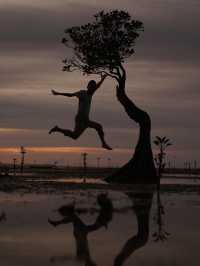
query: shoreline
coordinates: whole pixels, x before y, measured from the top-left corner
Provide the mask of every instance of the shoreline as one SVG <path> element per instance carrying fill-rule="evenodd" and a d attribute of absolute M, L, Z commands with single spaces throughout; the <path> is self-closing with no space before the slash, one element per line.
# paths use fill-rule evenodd
<path fill-rule="evenodd" d="M 151 192 L 156 190 L 156 185 L 152 184 L 120 184 L 88 183 L 84 183 L 70 182 L 51 180 L 46 178 L 46 180 L 33 180 L 29 178 L 25 177 L 0 177 L 0 192 L 9 193 L 16 193 L 14 192 L 23 193 L 37 193 L 42 194 L 40 193 L 55 194 L 64 194 L 68 191 L 73 190 L 95 190 L 106 191 L 113 190 L 111 191 L 133 192 L 145 193 Z M 163 193 L 167 192 L 172 193 L 192 192 L 200 194 L 200 184 L 161 184 L 160 192 Z"/>

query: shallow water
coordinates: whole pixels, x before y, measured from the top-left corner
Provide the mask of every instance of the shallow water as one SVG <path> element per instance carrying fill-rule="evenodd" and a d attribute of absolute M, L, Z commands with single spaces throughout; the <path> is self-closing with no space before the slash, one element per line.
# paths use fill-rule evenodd
<path fill-rule="evenodd" d="M 166 177 L 161 179 L 161 184 L 178 184 L 193 185 L 199 185 L 200 183 L 200 179 L 192 178 L 193 177 L 188 178 L 190 177 L 186 178 L 168 178 Z"/>
<path fill-rule="evenodd" d="M 164 242 L 160 241 L 156 242 L 152 234 L 156 232 L 158 228 L 158 224 L 154 219 L 157 208 L 155 195 L 150 213 L 150 217 L 145 213 L 147 209 L 145 203 L 140 207 L 135 203 L 136 208 L 132 209 L 133 202 L 137 202 L 138 195 L 134 195 L 130 197 L 121 192 L 108 192 L 108 197 L 112 202 L 114 210 L 112 217 L 107 220 L 107 227 L 102 226 L 97 230 L 90 232 L 84 239 L 84 229 L 89 224 L 93 224 L 98 216 L 100 208 L 97 202 L 97 196 L 101 192 L 97 191 L 76 190 L 78 191 L 69 191 L 63 195 L 44 195 L 30 194 L 24 195 L 0 193 L 0 211 L 5 210 L 7 220 L 0 223 L 0 259 L 1 265 L 6 266 L 67 265 L 65 266 L 82 265 L 92 265 L 92 262 L 102 266 L 107 266 L 114 265 L 143 265 L 162 265 L 179 266 L 190 265 L 195 266 L 199 265 L 200 255 L 199 251 L 200 241 L 200 232 L 199 228 L 200 222 L 200 196 L 196 194 L 173 194 L 166 193 L 161 195 L 163 206 L 164 204 L 165 214 L 162 218 L 163 221 L 162 230 L 170 233 Z M 62 205 L 71 203 L 75 201 L 75 208 L 83 211 L 76 215 L 81 221 L 82 226 L 78 227 L 80 235 L 83 233 L 84 243 L 88 245 L 87 254 L 82 260 L 77 258 L 75 239 L 73 233 L 73 222 L 54 227 L 48 223 L 48 216 L 55 220 L 61 219 L 61 216 L 55 211 Z M 130 237 L 129 248 L 133 250 L 125 262 L 120 264 L 116 259 L 126 242 Z M 143 230 L 138 238 L 137 220 L 141 227 L 145 228 L 144 224 L 149 222 L 150 226 L 149 240 L 146 243 Z"/>
<path fill-rule="evenodd" d="M 187 178 L 183 178 L 179 177 L 178 178 L 166 177 L 161 178 L 161 184 L 175 184 L 196 185 L 200 185 L 200 179 L 198 178 L 190 177 L 188 176 Z M 27 181 L 32 181 L 39 182 L 37 181 L 44 182 L 54 182 L 71 183 L 75 183 L 79 184 L 84 182 L 83 178 L 73 178 L 67 177 L 69 178 L 60 178 L 42 179 L 43 178 L 38 179 L 30 178 L 32 179 L 27 179 Z M 86 178 L 86 182 L 89 184 L 105 184 L 107 183 L 103 180 L 99 178 Z"/>

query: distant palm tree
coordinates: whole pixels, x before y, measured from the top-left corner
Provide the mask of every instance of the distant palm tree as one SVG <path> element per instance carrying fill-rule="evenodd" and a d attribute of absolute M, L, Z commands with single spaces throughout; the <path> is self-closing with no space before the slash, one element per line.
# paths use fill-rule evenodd
<path fill-rule="evenodd" d="M 165 163 L 164 160 L 166 155 L 165 151 L 167 147 L 172 145 L 170 139 L 165 136 L 163 137 L 156 136 L 154 141 L 153 141 L 155 145 L 159 148 L 159 152 L 158 153 L 155 157 L 155 162 L 157 166 L 158 172 L 157 192 L 157 210 L 154 219 L 156 222 L 158 227 L 157 231 L 153 234 L 154 239 L 156 242 L 160 240 L 162 241 L 167 240 L 167 238 L 170 234 L 165 230 L 164 225 L 164 218 L 165 212 L 164 207 L 161 201 L 160 194 L 160 180 L 165 167 Z"/>
<path fill-rule="evenodd" d="M 21 159 L 21 168 L 20 166 L 21 170 L 21 174 L 23 174 L 24 170 L 24 162 L 26 151 L 24 147 L 22 146 L 20 147 Z"/>
<path fill-rule="evenodd" d="M 166 155 L 165 151 L 167 147 L 172 145 L 170 139 L 165 136 L 163 137 L 156 136 L 154 141 L 153 141 L 155 145 L 159 148 L 159 152 L 156 156 L 155 158 L 155 162 L 157 166 L 158 170 L 158 175 L 159 179 L 161 178 L 163 171 L 165 167 L 165 161 L 164 163 L 165 155 Z"/>

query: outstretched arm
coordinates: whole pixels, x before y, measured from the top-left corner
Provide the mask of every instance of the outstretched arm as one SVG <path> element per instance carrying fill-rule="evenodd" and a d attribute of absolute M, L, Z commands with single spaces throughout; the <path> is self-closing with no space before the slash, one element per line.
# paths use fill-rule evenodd
<path fill-rule="evenodd" d="M 100 81 L 96 83 L 96 87 L 93 87 L 91 95 L 92 93 L 93 95 L 96 91 L 101 85 L 107 76 L 106 73 L 105 75 L 101 75 L 101 80 Z"/>
<path fill-rule="evenodd" d="M 73 93 L 61 93 L 54 90 L 51 91 L 53 95 L 58 95 L 62 96 L 73 97 L 77 96 L 77 92 Z"/>
<path fill-rule="evenodd" d="M 98 89 L 101 85 L 107 76 L 106 74 L 101 76 L 101 80 L 97 83 L 96 89 Z"/>

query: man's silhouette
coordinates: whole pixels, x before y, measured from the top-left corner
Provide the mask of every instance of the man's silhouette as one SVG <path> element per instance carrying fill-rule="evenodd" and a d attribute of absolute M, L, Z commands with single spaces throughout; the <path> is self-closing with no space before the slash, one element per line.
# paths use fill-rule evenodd
<path fill-rule="evenodd" d="M 89 225 L 85 224 L 76 212 L 75 207 L 75 203 L 67 205 L 61 206 L 57 211 L 64 217 L 60 220 L 55 221 L 48 218 L 48 222 L 55 227 L 64 224 L 73 223 L 73 230 L 76 246 L 76 251 L 77 259 L 85 261 L 85 266 L 94 266 L 96 265 L 93 261 L 91 257 L 88 239 L 88 234 L 97 230 L 105 226 L 107 228 L 109 223 L 112 221 L 113 211 L 113 206 L 112 201 L 108 198 L 107 194 L 101 193 L 97 198 L 97 202 L 100 208 L 99 214 L 94 223 Z M 51 260 L 55 261 L 55 258 L 52 257 Z"/>
<path fill-rule="evenodd" d="M 83 133 L 85 129 L 90 128 L 92 128 L 96 130 L 100 138 L 102 145 L 103 148 L 110 150 L 112 149 L 105 141 L 103 127 L 98 123 L 89 119 L 89 115 L 91 106 L 92 97 L 96 91 L 101 85 L 106 77 L 106 75 L 103 75 L 98 83 L 97 84 L 95 80 L 90 80 L 87 86 L 87 90 L 81 90 L 77 92 L 73 93 L 61 93 L 54 90 L 52 90 L 52 94 L 54 95 L 58 95 L 70 97 L 76 97 L 79 99 L 79 103 L 78 112 L 75 119 L 75 127 L 73 131 L 72 130 L 59 128 L 58 126 L 53 127 L 49 132 L 49 134 L 56 132 L 59 132 L 73 139 L 75 139 L 79 138 L 82 133 Z"/>

